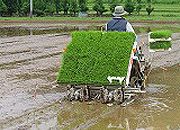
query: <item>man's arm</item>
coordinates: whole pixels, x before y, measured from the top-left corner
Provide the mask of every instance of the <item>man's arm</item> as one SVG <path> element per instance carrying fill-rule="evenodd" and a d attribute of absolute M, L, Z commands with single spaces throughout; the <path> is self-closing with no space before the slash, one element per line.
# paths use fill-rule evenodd
<path fill-rule="evenodd" d="M 105 31 L 107 31 L 107 23 L 105 26 Z"/>
<path fill-rule="evenodd" d="M 127 22 L 126 27 L 126 32 L 133 32 L 135 34 L 136 38 L 136 40 L 134 41 L 139 42 L 138 37 L 135 32 L 132 26 L 129 22 Z"/>
<path fill-rule="evenodd" d="M 133 32 L 135 35 L 135 32 L 132 26 L 129 22 L 127 22 L 126 27 L 126 31 L 129 32 Z"/>

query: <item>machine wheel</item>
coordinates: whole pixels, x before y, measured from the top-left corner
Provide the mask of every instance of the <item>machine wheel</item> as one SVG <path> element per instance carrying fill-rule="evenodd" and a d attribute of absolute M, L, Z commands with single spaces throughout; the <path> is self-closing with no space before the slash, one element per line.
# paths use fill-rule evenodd
<path fill-rule="evenodd" d="M 135 88 L 137 85 L 138 77 L 134 76 L 132 78 L 131 76 L 130 82 L 130 86 Z"/>
<path fill-rule="evenodd" d="M 124 97 L 125 92 L 124 94 L 123 88 L 115 90 L 114 99 L 117 105 L 119 105 L 124 102 L 125 98 Z"/>
<path fill-rule="evenodd" d="M 67 88 L 67 92 L 66 96 L 67 100 L 72 101 L 74 98 L 75 89 L 73 85 L 71 85 L 71 86 Z"/>
<path fill-rule="evenodd" d="M 100 97 L 101 104 L 102 102 L 103 104 L 108 102 L 108 96 L 109 92 L 108 92 L 107 88 L 102 88 L 101 90 Z"/>
<path fill-rule="evenodd" d="M 82 87 L 80 91 L 80 99 L 81 103 L 83 101 L 88 101 L 90 98 L 90 90 L 89 86 L 84 86 L 86 87 Z"/>
<path fill-rule="evenodd" d="M 81 88 L 80 93 L 80 97 L 79 101 L 82 102 L 83 102 L 84 98 L 84 90 L 85 89 Z"/>
<path fill-rule="evenodd" d="M 145 91 L 145 80 L 143 80 L 141 87 L 142 92 L 144 89 Z"/>

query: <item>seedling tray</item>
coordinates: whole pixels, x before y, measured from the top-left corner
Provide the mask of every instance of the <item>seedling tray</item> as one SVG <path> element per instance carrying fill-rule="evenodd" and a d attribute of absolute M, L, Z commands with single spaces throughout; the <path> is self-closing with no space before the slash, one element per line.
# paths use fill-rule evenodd
<path fill-rule="evenodd" d="M 151 52 L 164 51 L 168 50 L 169 52 L 171 49 L 172 43 L 171 45 L 172 37 L 171 39 L 172 32 L 168 30 L 158 30 L 160 31 L 150 32 L 148 36 L 149 46 L 149 51 Z"/>
<path fill-rule="evenodd" d="M 156 51 L 163 51 L 167 50 L 170 51 L 171 49 L 171 42 L 169 41 L 158 41 L 156 42 L 151 42 L 149 46 L 151 52 Z"/>
<path fill-rule="evenodd" d="M 82 85 L 86 84 L 95 85 L 109 85 L 109 81 L 107 79 L 108 76 L 113 76 L 126 77 L 127 73 L 130 56 L 130 55 L 132 51 L 132 47 L 135 40 L 135 36 L 133 33 L 125 32 L 109 32 L 89 31 L 81 31 L 77 32 L 73 32 L 72 35 L 72 40 L 67 47 L 66 51 L 63 56 L 62 67 L 61 65 L 57 79 L 59 84 L 71 84 Z M 118 82 L 114 84 L 116 85 L 117 84 L 118 86 Z"/>

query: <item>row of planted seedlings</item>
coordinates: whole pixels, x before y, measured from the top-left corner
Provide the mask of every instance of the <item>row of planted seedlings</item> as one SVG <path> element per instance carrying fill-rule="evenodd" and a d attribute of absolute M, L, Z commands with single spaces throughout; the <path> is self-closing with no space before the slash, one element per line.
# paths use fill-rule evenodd
<path fill-rule="evenodd" d="M 107 78 L 110 76 L 125 78 L 127 75 L 128 67 L 134 41 L 135 41 L 135 36 L 133 33 L 125 32 L 110 32 L 90 31 L 81 31 L 77 32 L 72 32 L 72 41 L 68 45 L 66 50 L 64 53 L 63 58 L 62 65 L 59 71 L 58 77 L 57 79 L 60 84 L 66 84 L 77 87 L 84 88 L 80 86 L 85 86 L 87 85 L 94 88 L 98 88 L 107 87 L 109 91 L 113 87 L 119 87 L 123 84 L 119 82 L 114 82 L 110 83 Z M 75 95 L 81 92 L 77 90 L 73 90 Z M 76 99 L 81 98 L 79 97 L 75 97 Z"/>
<path fill-rule="evenodd" d="M 168 30 L 160 30 L 158 31 L 150 32 L 148 36 L 149 46 L 150 52 L 163 51 L 167 50 L 170 51 L 172 47 L 172 40 L 171 35 L 172 37 L 172 32 Z"/>

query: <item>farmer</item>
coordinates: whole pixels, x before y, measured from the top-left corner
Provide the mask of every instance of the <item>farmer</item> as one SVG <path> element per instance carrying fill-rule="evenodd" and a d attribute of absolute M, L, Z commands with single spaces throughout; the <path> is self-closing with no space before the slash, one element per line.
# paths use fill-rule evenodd
<path fill-rule="evenodd" d="M 123 6 L 116 6 L 113 15 L 114 16 L 112 20 L 107 23 L 106 27 L 106 31 L 110 31 L 127 32 L 132 32 L 136 35 L 134 29 L 133 28 L 131 24 L 124 18 L 122 17 L 128 13 L 124 10 Z M 139 57 L 140 59 L 139 52 L 140 52 L 139 49 L 141 49 L 137 47 L 137 43 L 140 42 L 138 37 L 136 36 L 136 42 L 133 43 L 133 49 L 132 54 L 130 60 L 131 61 L 132 59 L 133 63 L 132 61 L 131 63 L 128 67 L 128 74 L 129 78 L 127 79 L 131 79 L 132 78 L 131 74 L 132 64 L 137 62 L 134 61 L 139 61 Z M 138 62 L 136 66 L 137 66 L 138 72 L 141 72 L 140 67 L 140 66 L 139 62 Z"/>
<path fill-rule="evenodd" d="M 131 24 L 124 18 L 122 17 L 128 13 L 124 10 L 123 6 L 116 6 L 113 15 L 114 16 L 112 20 L 107 23 L 106 27 L 106 31 L 112 31 L 127 32 L 131 32 L 135 33 L 135 32 Z"/>

